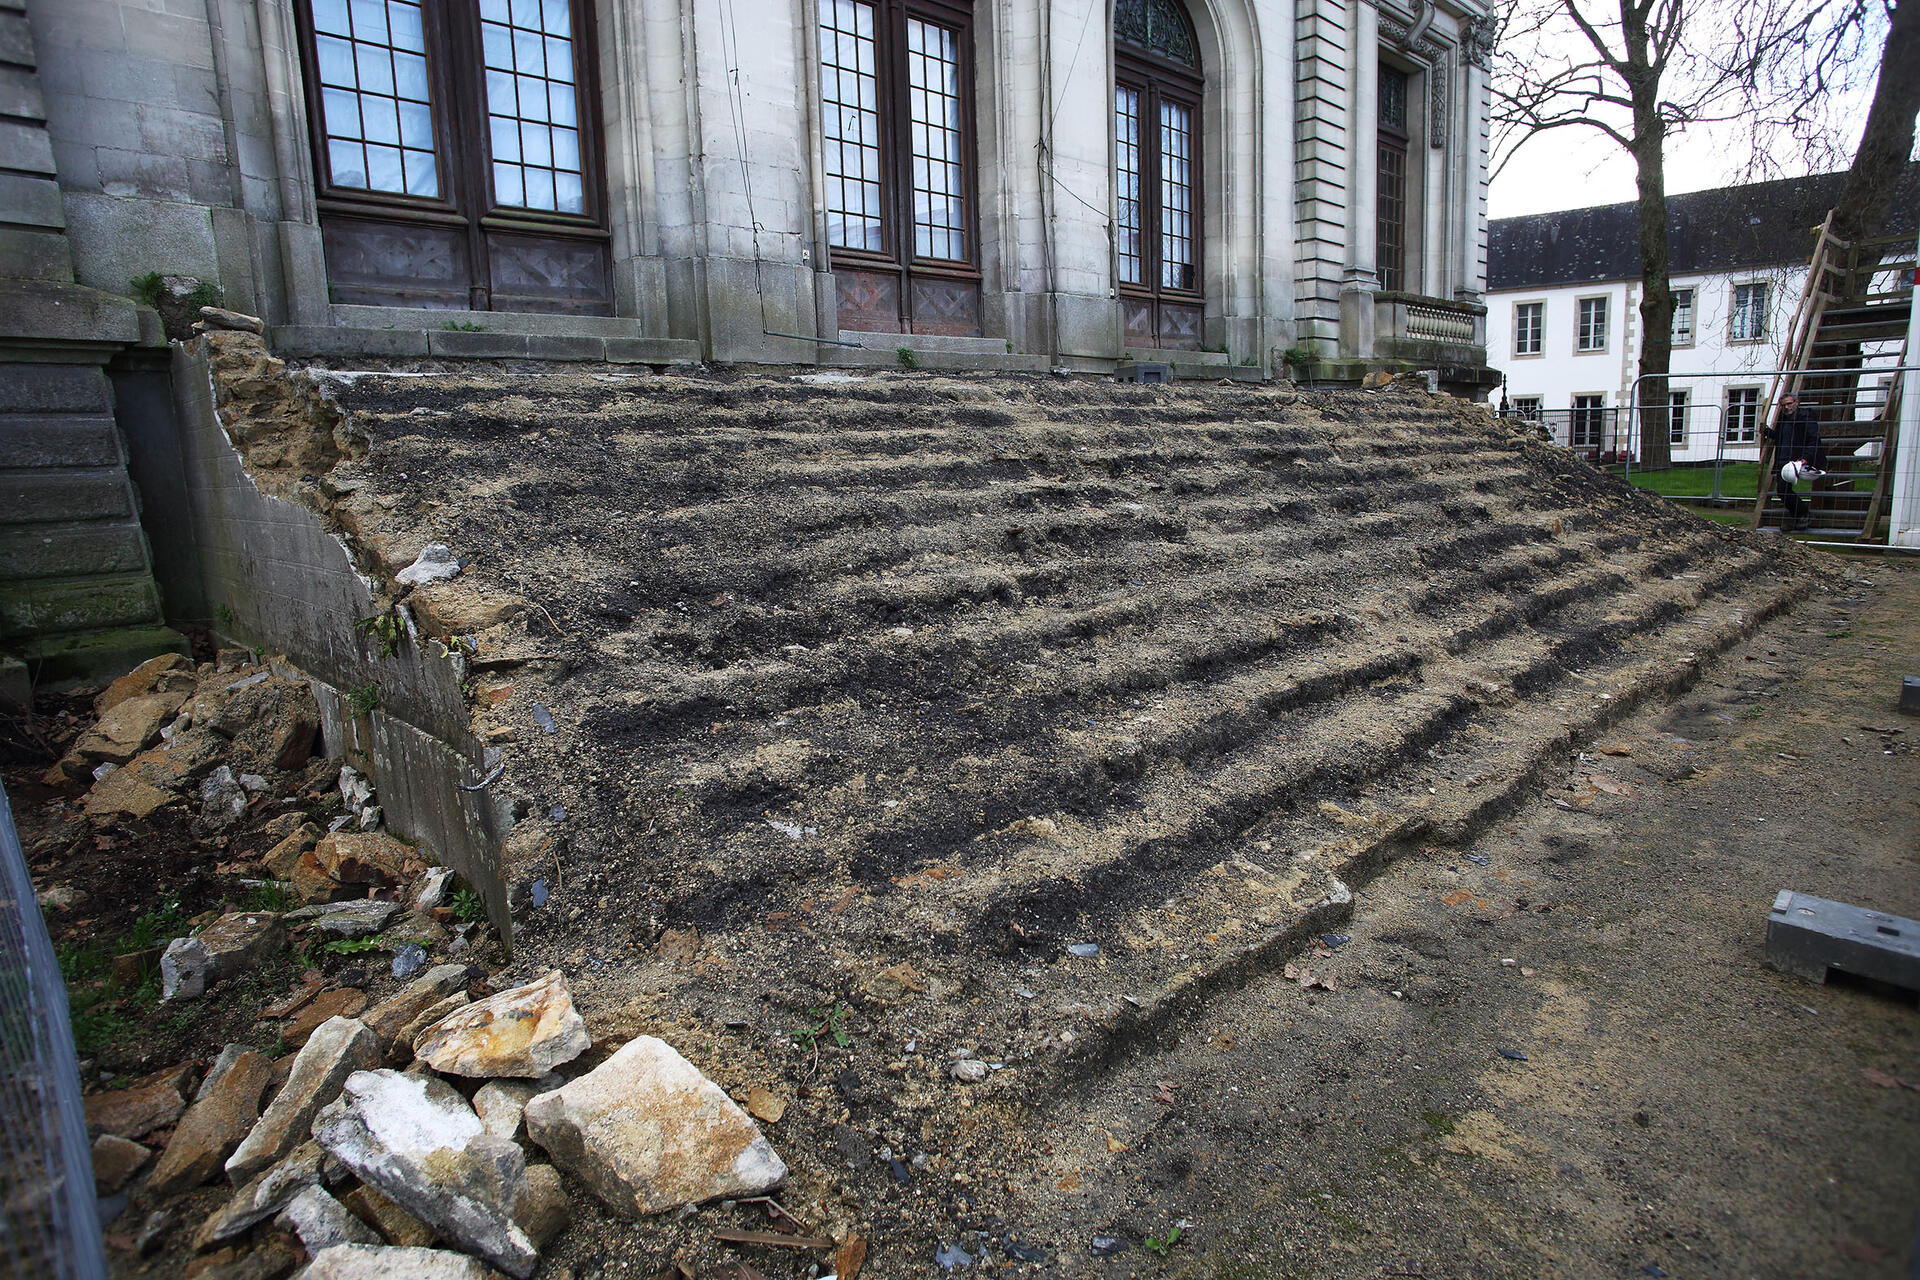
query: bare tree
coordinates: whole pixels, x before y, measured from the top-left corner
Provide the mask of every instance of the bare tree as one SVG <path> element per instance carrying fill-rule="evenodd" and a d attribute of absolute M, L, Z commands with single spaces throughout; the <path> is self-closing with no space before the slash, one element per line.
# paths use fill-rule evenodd
<path fill-rule="evenodd" d="M 1668 139 L 1689 128 L 1740 120 L 1754 126 L 1756 154 L 1765 151 L 1772 135 L 1807 128 L 1838 83 L 1857 84 L 1876 11 L 1891 8 L 1891 0 L 1504 0 L 1494 79 L 1496 148 L 1504 168 L 1524 142 L 1556 130 L 1577 127 L 1600 131 L 1633 157 L 1637 170 L 1637 235 L 1642 271 L 1639 403 L 1643 465 L 1656 470 L 1670 465 L 1668 414 L 1673 300 L 1669 274 L 1665 162 Z M 1920 9 L 1920 0 L 1906 0 L 1908 10 Z"/>

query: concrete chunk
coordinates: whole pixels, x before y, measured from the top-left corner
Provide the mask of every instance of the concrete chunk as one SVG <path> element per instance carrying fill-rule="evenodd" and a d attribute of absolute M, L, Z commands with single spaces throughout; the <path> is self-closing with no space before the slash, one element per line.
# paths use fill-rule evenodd
<path fill-rule="evenodd" d="M 559 969 L 534 982 L 464 1006 L 423 1031 L 414 1042 L 415 1055 L 440 1072 L 472 1077 L 539 1077 L 582 1054 L 591 1042 Z"/>
<path fill-rule="evenodd" d="M 308 1133 L 316 1112 L 336 1098 L 351 1072 L 377 1064 L 380 1055 L 374 1036 L 359 1021 L 337 1016 L 322 1024 L 311 1036 L 294 1061 L 288 1081 L 224 1167 L 235 1184 L 245 1182 L 293 1149 Z"/>
<path fill-rule="evenodd" d="M 399 1276 L 411 1280 L 489 1280 L 491 1273 L 484 1262 L 456 1253 L 428 1248 L 343 1244 L 323 1250 L 299 1276 L 297 1280 L 396 1280 Z"/>
<path fill-rule="evenodd" d="M 437 1078 L 382 1069 L 356 1072 L 348 1078 L 342 1096 L 320 1114 L 314 1125 L 315 1140 L 355 1174 L 457 1246 L 524 1280 L 538 1263 L 538 1251 L 512 1214 L 528 1193 L 524 1154 L 515 1143 L 488 1134 L 477 1116 L 453 1088 Z"/>
<path fill-rule="evenodd" d="M 1838 971 L 1920 992 L 1920 922 L 1783 889 L 1776 897 L 1767 927 L 1766 958 L 1774 968 L 1824 985 L 1831 971 Z"/>
<path fill-rule="evenodd" d="M 383 1242 L 372 1228 L 355 1217 L 338 1201 L 319 1186 L 307 1186 L 290 1199 L 275 1221 L 293 1231 L 312 1256 L 326 1249 L 341 1244 L 377 1245 Z"/>
<path fill-rule="evenodd" d="M 643 1036 L 629 1043 L 593 1071 L 563 1087 L 534 1098 L 525 1109 L 529 1134 L 562 1169 L 583 1181 L 613 1212 L 636 1218 L 723 1196 L 758 1195 L 785 1179 L 787 1168 L 750 1118 L 714 1083 L 661 1039 Z"/>

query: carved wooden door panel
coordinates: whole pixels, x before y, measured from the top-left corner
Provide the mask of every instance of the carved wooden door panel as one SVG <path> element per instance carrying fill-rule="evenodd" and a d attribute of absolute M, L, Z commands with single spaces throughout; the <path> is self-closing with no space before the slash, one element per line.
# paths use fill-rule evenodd
<path fill-rule="evenodd" d="M 590 0 L 297 0 L 324 247 L 332 302 L 391 306 L 612 314 L 612 300 Z"/>

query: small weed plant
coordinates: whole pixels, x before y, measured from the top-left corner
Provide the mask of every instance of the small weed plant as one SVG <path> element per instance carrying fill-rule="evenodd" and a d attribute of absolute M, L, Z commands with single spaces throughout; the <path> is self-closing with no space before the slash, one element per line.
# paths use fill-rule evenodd
<path fill-rule="evenodd" d="M 813 1007 L 808 1010 L 809 1016 L 818 1020 L 812 1024 L 790 1033 L 796 1045 L 804 1050 L 817 1052 L 821 1040 L 825 1039 L 842 1048 L 850 1046 L 853 1040 L 845 1028 L 845 1023 L 852 1011 L 844 1002 L 836 1000 L 830 1007 Z"/>
<path fill-rule="evenodd" d="M 354 627 L 355 632 L 377 646 L 380 656 L 393 657 L 398 654 L 404 631 L 397 609 L 391 609 L 356 621 Z"/>
<path fill-rule="evenodd" d="M 381 705 L 381 696 L 378 686 L 372 681 L 348 694 L 347 700 L 348 706 L 356 716 L 366 716 Z"/>

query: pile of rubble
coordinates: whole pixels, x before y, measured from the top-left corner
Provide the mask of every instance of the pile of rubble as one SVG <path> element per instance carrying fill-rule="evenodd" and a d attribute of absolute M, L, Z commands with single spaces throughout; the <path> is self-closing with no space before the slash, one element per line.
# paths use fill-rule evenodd
<path fill-rule="evenodd" d="M 612 1217 L 643 1217 L 718 1198 L 759 1196 L 788 1178 L 788 1168 L 753 1120 L 768 1109 L 722 1089 L 664 1040 L 630 1025 L 591 1034 L 559 969 L 496 992 L 498 958 L 473 891 L 405 840 L 384 830 L 373 783 L 355 768 L 317 756 L 320 711 L 299 672 L 235 649 L 206 664 L 164 654 L 116 681 L 92 701 L 94 717 L 66 716 L 64 755 L 39 781 L 53 790 L 26 823 L 47 914 L 67 943 L 114 933 L 111 894 L 123 891 L 118 916 L 189 896 L 181 878 L 85 879 L 81 868 L 96 841 L 114 857 L 169 840 L 212 887 L 186 906 L 181 934 L 113 957 L 114 977 L 98 980 L 148 1017 L 82 1066 L 97 1191 L 114 1256 L 203 1280 L 274 1280 L 306 1262 L 305 1276 L 527 1277 L 588 1194 Z M 148 1031 L 167 1020 L 187 1030 L 191 1053 Z"/>
<path fill-rule="evenodd" d="M 278 1063 L 240 1044 L 228 1045 L 197 1083 L 193 1067 L 175 1067 L 119 1091 L 92 1095 L 86 1109 L 102 1190 L 132 1175 L 150 1156 L 139 1140 L 172 1131 L 141 1192 L 152 1204 L 135 1245 L 145 1251 L 173 1227 L 180 1212 L 165 1203 L 224 1176 L 235 1192 L 194 1230 L 188 1275 L 205 1280 L 272 1280 L 310 1257 L 309 1279 L 398 1276 L 484 1280 L 491 1268 L 524 1280 L 540 1262 L 540 1250 L 572 1220 L 563 1170 L 618 1216 L 641 1217 L 718 1197 L 759 1195 L 784 1180 L 787 1168 L 746 1112 L 662 1039 L 640 1035 L 611 1052 L 593 1045 L 560 972 L 475 1000 L 484 985 L 470 967 L 435 966 L 358 1016 L 332 1015 L 314 1026 L 298 1053 Z"/>

